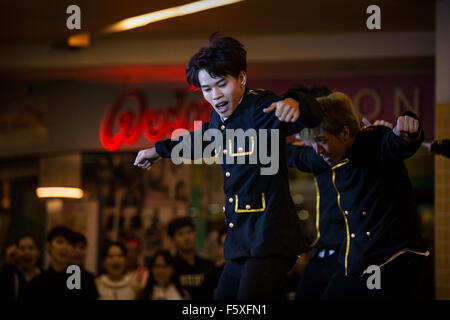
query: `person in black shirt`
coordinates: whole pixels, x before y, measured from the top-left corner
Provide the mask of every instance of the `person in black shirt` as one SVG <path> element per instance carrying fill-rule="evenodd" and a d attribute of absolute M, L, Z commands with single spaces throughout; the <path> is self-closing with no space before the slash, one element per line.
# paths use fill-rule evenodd
<path fill-rule="evenodd" d="M 409 110 L 397 119 L 396 126 L 392 129 L 382 125 L 366 127 L 361 129 L 354 116 L 349 117 L 343 104 L 349 98 L 343 94 L 336 92 L 326 97 L 317 99 L 324 113 L 323 122 L 316 128 L 307 131 L 307 137 L 311 142 L 312 148 L 298 147 L 290 150 L 289 156 L 294 166 L 303 171 L 312 172 L 316 177 L 323 176 L 324 185 L 330 185 L 330 191 L 324 194 L 330 204 L 336 205 L 341 213 L 345 228 L 345 237 L 341 244 L 337 258 L 340 265 L 339 270 L 334 273 L 321 295 L 321 299 L 391 299 L 413 297 L 413 284 L 419 270 L 420 258 L 429 254 L 420 241 L 412 201 L 412 187 L 403 161 L 414 154 L 421 145 L 424 135 L 417 116 Z M 377 267 L 381 274 L 381 286 L 376 288 L 368 285 L 369 277 Z"/>
<path fill-rule="evenodd" d="M 33 278 L 40 274 L 41 270 L 38 265 L 39 255 L 39 245 L 34 235 L 30 234 L 25 234 L 16 239 L 15 243 L 17 254 L 15 261 L 5 263 L 0 269 L 0 297 L 2 301 L 22 300 L 25 298 L 29 285 Z"/>
<path fill-rule="evenodd" d="M 81 289 L 68 289 L 67 281 L 71 274 L 66 272 L 68 266 L 73 253 L 73 232 L 68 228 L 64 226 L 57 226 L 50 230 L 47 236 L 46 248 L 50 256 L 50 263 L 49 268 L 31 281 L 30 288 L 27 293 L 27 300 L 95 300 L 99 296 L 92 278 L 87 273 L 81 269 L 80 277 Z"/>
<path fill-rule="evenodd" d="M 316 218 L 315 222 L 316 230 L 316 235 L 315 239 L 311 245 L 311 249 L 308 254 L 303 256 L 302 259 L 308 258 L 306 266 L 301 273 L 301 277 L 295 290 L 295 300 L 315 300 L 320 298 L 334 273 L 338 271 L 340 266 L 337 259 L 341 245 L 345 237 L 345 227 L 344 220 L 338 206 L 334 200 L 334 190 L 329 175 L 325 174 L 316 174 L 314 177 L 314 183 L 316 190 Z M 288 166 L 302 170 L 301 166 L 297 165 L 299 159 L 296 156 L 299 147 L 306 148 L 311 148 L 311 142 L 307 140 L 301 142 L 297 141 L 287 146 L 288 158 Z M 327 86 L 316 86 L 308 87 L 300 86 L 290 90 L 290 92 L 302 92 L 314 98 L 318 98 L 323 96 L 327 96 L 333 92 Z M 356 122 L 356 116 L 351 102 L 347 101 L 346 105 L 346 109 L 341 112 L 346 112 L 348 117 L 354 117 Z"/>
<path fill-rule="evenodd" d="M 180 217 L 172 220 L 168 226 L 168 234 L 172 239 L 176 248 L 176 254 L 174 259 L 175 265 L 175 273 L 178 278 L 178 283 L 189 292 L 192 300 L 214 299 L 214 284 L 211 284 L 210 279 L 214 270 L 214 265 L 212 261 L 199 257 L 195 251 L 195 234 L 194 223 L 190 217 Z"/>
<path fill-rule="evenodd" d="M 72 239 L 73 248 L 73 252 L 70 264 L 77 265 L 81 268 L 82 275 L 86 278 L 85 281 L 91 285 L 91 283 L 95 283 L 95 275 L 85 269 L 85 264 L 87 245 L 87 240 L 83 233 L 77 232 L 73 232 Z M 94 288 L 90 289 L 94 291 Z M 97 291 L 96 287 L 95 291 Z"/>

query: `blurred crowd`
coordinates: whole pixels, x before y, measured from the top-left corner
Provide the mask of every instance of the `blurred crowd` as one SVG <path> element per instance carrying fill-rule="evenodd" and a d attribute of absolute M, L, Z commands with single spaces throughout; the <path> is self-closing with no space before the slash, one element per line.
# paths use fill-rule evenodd
<path fill-rule="evenodd" d="M 140 263 L 140 242 L 135 238 L 130 238 L 122 242 L 106 242 L 101 247 L 101 271 L 98 276 L 84 269 L 88 244 L 85 236 L 64 226 L 56 226 L 47 233 L 45 244 L 41 245 L 33 234 L 22 234 L 5 252 L 4 261 L 0 267 L 0 296 L 3 301 L 55 299 L 108 300 L 198 300 L 213 299 L 214 295 L 225 261 L 223 254 L 223 246 L 226 234 L 226 228 L 219 230 L 217 239 L 221 254 L 215 261 L 200 257 L 195 248 L 196 238 L 194 224 L 190 216 L 173 219 L 169 224 L 167 230 L 176 250 L 175 254 L 167 250 L 159 249 L 144 263 Z M 68 284 L 73 280 L 72 273 L 68 267 L 73 265 L 79 266 L 79 288 L 74 288 Z M 289 288 L 295 289 L 299 274 L 292 271 L 291 285 L 286 285 L 286 298 L 289 298 Z M 40 261 L 44 249 L 48 254 L 48 267 L 43 268 Z"/>

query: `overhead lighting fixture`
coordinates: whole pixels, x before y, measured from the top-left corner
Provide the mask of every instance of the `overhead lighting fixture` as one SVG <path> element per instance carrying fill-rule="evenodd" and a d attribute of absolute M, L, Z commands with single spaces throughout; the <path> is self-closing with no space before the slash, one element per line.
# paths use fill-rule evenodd
<path fill-rule="evenodd" d="M 211 9 L 244 1 L 246 0 L 203 0 L 194 2 L 184 5 L 161 10 L 133 17 L 125 19 L 104 28 L 98 34 L 104 35 L 129 30 L 145 26 L 152 23 L 177 17 L 195 13 Z M 89 33 L 83 33 L 69 37 L 67 41 L 68 45 L 74 47 L 84 47 L 89 45 L 90 41 L 90 37 Z"/>
<path fill-rule="evenodd" d="M 159 21 L 195 13 L 206 10 L 239 2 L 244 1 L 245 0 L 201 0 L 203 1 L 198 1 L 184 5 L 157 11 L 125 19 L 109 26 L 104 29 L 104 33 L 111 33 L 129 30 L 147 25 Z"/>
<path fill-rule="evenodd" d="M 79 188 L 59 187 L 40 187 L 36 189 L 36 193 L 39 198 L 69 198 L 80 199 L 82 198 L 84 194 L 83 190 Z"/>

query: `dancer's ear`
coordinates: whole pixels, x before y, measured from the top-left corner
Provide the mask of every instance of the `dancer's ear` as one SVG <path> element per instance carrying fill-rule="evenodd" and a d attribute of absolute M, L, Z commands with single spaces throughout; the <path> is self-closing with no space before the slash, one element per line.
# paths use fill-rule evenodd
<path fill-rule="evenodd" d="M 245 71 L 241 71 L 239 75 L 239 79 L 240 85 L 241 88 L 245 87 L 247 79 L 247 75 Z"/>
<path fill-rule="evenodd" d="M 342 140 L 343 141 L 345 142 L 349 140 L 350 136 L 350 131 L 348 126 L 344 126 L 341 132 L 340 131 L 340 136 Z"/>

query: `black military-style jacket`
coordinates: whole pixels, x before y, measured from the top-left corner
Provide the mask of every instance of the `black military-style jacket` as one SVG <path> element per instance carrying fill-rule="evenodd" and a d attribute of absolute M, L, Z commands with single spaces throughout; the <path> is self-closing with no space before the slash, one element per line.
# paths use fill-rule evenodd
<path fill-rule="evenodd" d="M 281 99 L 271 92 L 259 90 L 246 90 L 243 99 L 229 118 L 223 121 L 213 109 L 208 123 L 202 125 L 202 132 L 212 129 L 224 135 L 210 138 L 215 142 L 211 156 L 215 156 L 220 161 L 224 179 L 223 188 L 225 195 L 224 213 L 228 231 L 224 246 L 225 259 L 277 257 L 291 257 L 306 251 L 306 245 L 300 228 L 299 221 L 289 190 L 285 137 L 300 131 L 304 127 L 318 126 L 323 116 L 316 101 L 305 95 L 300 96 L 300 118 L 294 123 L 280 122 L 273 112 L 264 114 L 263 109 Z M 259 152 L 265 146 L 269 151 L 274 147 L 272 153 L 278 156 L 278 168 L 274 174 L 269 175 L 261 174 L 263 169 L 271 166 Z M 179 140 L 164 140 L 155 144 L 156 150 L 163 158 L 168 158 Z M 256 134 L 249 134 L 243 141 L 228 135 L 228 129 L 256 130 Z M 181 143 L 192 144 L 199 139 L 195 132 L 181 137 Z M 209 150 L 209 141 L 201 146 L 204 151 Z M 264 136 L 259 129 L 267 129 L 267 140 Z M 194 152 L 189 157 L 195 159 Z M 183 151 L 181 156 L 186 157 Z"/>
<path fill-rule="evenodd" d="M 403 160 L 413 155 L 420 146 L 423 140 L 423 131 L 416 143 L 409 143 L 386 128 L 381 126 L 372 126 L 361 130 L 358 134 L 352 147 L 344 156 L 343 160 L 332 167 L 328 166 L 311 148 L 299 147 L 290 150 L 289 156 L 299 169 L 303 171 L 311 172 L 321 181 L 328 185 L 326 190 L 331 190 L 329 183 L 335 191 L 325 195 L 322 191 L 320 195 L 332 200 L 338 207 L 344 221 L 345 236 L 339 251 L 339 261 L 344 265 L 346 273 L 363 273 L 368 266 L 374 264 L 380 266 L 390 261 L 403 252 L 410 251 L 425 255 L 429 254 L 419 240 L 415 214 L 412 198 L 412 187 Z M 325 233 L 322 229 L 321 236 Z"/>
<path fill-rule="evenodd" d="M 301 171 L 310 172 L 309 164 L 311 160 L 317 162 L 316 172 L 314 176 L 314 182 L 316 190 L 316 238 L 311 245 L 311 250 L 309 254 L 310 258 L 314 257 L 320 250 L 325 249 L 338 251 L 340 248 L 346 236 L 345 222 L 336 200 L 337 195 L 332 183 L 332 176 L 330 173 L 328 164 L 319 157 L 310 146 L 302 146 L 295 144 L 287 144 L 288 162 L 288 167 L 295 168 Z M 304 163 L 300 154 L 300 148 L 307 148 L 308 154 L 312 159 Z"/>

